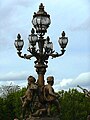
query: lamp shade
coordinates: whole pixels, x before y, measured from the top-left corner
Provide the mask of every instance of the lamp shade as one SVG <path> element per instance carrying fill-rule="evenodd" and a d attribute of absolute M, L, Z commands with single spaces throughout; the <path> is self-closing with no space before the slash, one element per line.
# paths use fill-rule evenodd
<path fill-rule="evenodd" d="M 36 13 L 34 13 L 32 21 L 32 25 L 33 24 L 35 28 L 37 33 L 45 33 L 46 32 L 48 27 L 49 27 L 49 26 L 51 22 L 49 13 L 48 15 L 47 12 L 44 11 L 44 7 L 42 3 L 41 3 L 39 7 L 39 11 Z"/>
<path fill-rule="evenodd" d="M 19 33 L 17 36 L 17 40 L 15 40 L 14 44 L 18 51 L 21 51 L 23 47 L 24 43 L 23 39 L 22 41 L 21 39 L 21 35 Z"/>
<path fill-rule="evenodd" d="M 66 48 L 66 46 L 68 42 L 68 37 L 65 37 L 65 32 L 63 30 L 62 34 L 62 38 L 61 36 L 58 41 L 60 46 L 61 46 L 62 49 Z"/>
<path fill-rule="evenodd" d="M 36 44 L 37 39 L 38 41 L 38 36 L 35 34 L 33 33 L 35 32 L 33 28 L 32 28 L 31 32 L 31 36 L 30 34 L 28 38 L 30 44 L 34 47 Z"/>
<path fill-rule="evenodd" d="M 49 53 L 53 51 L 53 44 L 54 43 L 50 42 L 50 40 L 49 36 L 48 36 L 44 45 L 45 50 L 48 54 Z"/>
<path fill-rule="evenodd" d="M 48 45 L 47 43 L 47 48 L 51 48 L 49 49 L 53 50 L 53 43 L 51 41 Z"/>

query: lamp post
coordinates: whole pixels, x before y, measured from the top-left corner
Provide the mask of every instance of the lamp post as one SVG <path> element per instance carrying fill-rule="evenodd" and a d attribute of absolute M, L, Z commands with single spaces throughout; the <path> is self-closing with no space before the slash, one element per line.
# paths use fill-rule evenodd
<path fill-rule="evenodd" d="M 16 39 L 14 44 L 15 44 L 16 49 L 18 50 L 17 55 L 18 53 L 19 57 L 26 59 L 31 59 L 31 57 L 35 57 L 36 58 L 35 65 L 36 71 L 38 75 L 38 86 L 40 87 L 44 85 L 44 77 L 46 70 L 47 66 L 48 68 L 47 62 L 48 64 L 48 60 L 50 56 L 53 58 L 59 57 L 63 55 L 65 51 L 65 48 L 68 42 L 68 38 L 66 36 L 65 38 L 65 34 L 64 30 L 62 33 L 62 37 L 60 37 L 58 41 L 60 45 L 61 49 L 61 53 L 58 53 L 53 50 L 53 44 L 50 40 L 49 36 L 46 37 L 48 38 L 44 38 L 45 33 L 46 33 L 49 26 L 51 22 L 50 15 L 45 12 L 43 4 L 41 3 L 39 7 L 39 10 L 36 14 L 35 11 L 33 16 L 32 23 L 34 27 L 33 29 L 32 27 L 31 33 L 28 37 L 29 43 L 29 45 L 28 49 L 27 49 L 30 54 L 27 55 L 27 54 L 22 55 L 22 52 L 21 51 L 23 47 L 24 43 L 25 42 L 21 39 L 21 35 L 19 34 L 17 35 L 17 39 Z"/>

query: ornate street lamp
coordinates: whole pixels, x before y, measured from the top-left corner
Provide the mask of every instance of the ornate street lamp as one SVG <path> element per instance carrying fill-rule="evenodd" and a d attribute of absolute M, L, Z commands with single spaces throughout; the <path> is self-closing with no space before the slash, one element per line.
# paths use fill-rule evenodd
<path fill-rule="evenodd" d="M 58 53 L 53 50 L 53 44 L 50 40 L 49 36 L 48 35 L 46 39 L 45 40 L 44 36 L 47 31 L 47 29 L 49 26 L 51 22 L 50 17 L 51 16 L 44 11 L 44 7 L 42 3 L 41 3 L 39 7 L 39 11 L 33 15 L 32 23 L 34 27 L 33 29 L 32 27 L 31 33 L 28 38 L 29 42 L 29 46 L 27 50 L 31 53 L 29 55 L 25 54 L 23 56 L 21 51 L 23 47 L 24 43 L 22 39 L 21 40 L 21 36 L 22 35 L 18 34 L 17 39 L 14 44 L 15 44 L 15 46 L 18 51 L 17 54 L 18 52 L 19 57 L 27 59 L 31 59 L 29 58 L 34 57 L 36 58 L 35 65 L 36 71 L 38 75 L 38 86 L 40 87 L 44 85 L 44 75 L 46 71 L 47 66 L 48 67 L 47 63 L 48 63 L 49 56 L 52 56 L 50 57 L 55 58 L 63 55 L 65 51 L 66 46 L 68 42 L 68 38 L 66 36 L 65 38 L 65 34 L 64 30 L 62 33 L 62 37 L 60 37 L 58 42 L 59 42 L 61 48 L 61 52 L 60 54 Z M 36 31 L 36 35 L 35 33 Z"/>

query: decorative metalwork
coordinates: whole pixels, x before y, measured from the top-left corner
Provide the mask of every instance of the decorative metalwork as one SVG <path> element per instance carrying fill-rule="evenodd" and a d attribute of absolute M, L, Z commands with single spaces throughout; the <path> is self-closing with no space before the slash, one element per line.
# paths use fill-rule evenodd
<path fill-rule="evenodd" d="M 20 56 L 19 57 L 26 59 L 30 59 L 29 60 L 33 57 L 34 57 L 37 59 L 34 61 L 35 65 L 36 71 L 38 75 L 38 78 L 36 83 L 33 83 L 35 86 L 37 82 L 37 84 L 39 93 L 37 93 L 37 96 L 39 96 L 39 100 L 38 103 L 42 103 L 42 102 L 44 98 L 44 96 L 42 97 L 43 93 L 44 95 L 43 89 L 45 85 L 44 84 L 44 77 L 46 70 L 46 69 L 48 66 L 48 61 L 49 57 L 55 58 L 58 57 L 62 56 L 65 52 L 65 49 L 68 42 L 68 38 L 66 36 L 65 38 L 65 33 L 63 30 L 62 35 L 61 37 L 60 37 L 58 41 L 61 48 L 61 53 L 57 53 L 53 48 L 53 44 L 50 40 L 49 36 L 48 35 L 45 39 L 44 37 L 45 33 L 46 33 L 49 26 L 51 22 L 50 15 L 45 12 L 43 4 L 41 3 L 39 7 L 39 11 L 33 15 L 32 23 L 34 27 L 33 29 L 32 27 L 31 33 L 28 37 L 29 42 L 29 46 L 27 50 L 30 53 L 28 54 L 24 54 L 23 56 L 21 51 L 23 47 L 24 43 L 25 42 L 21 39 L 21 35 L 19 34 L 17 35 L 17 39 L 16 39 L 14 44 L 18 52 L 16 53 Z M 54 96 L 55 97 L 51 97 L 53 101 L 52 102 L 52 103 L 57 102 L 59 101 L 55 99 L 57 99 L 57 94 L 56 96 L 52 87 L 53 83 L 53 79 L 55 78 L 51 77 L 50 76 L 50 81 L 48 82 L 48 86 L 51 86 L 50 87 L 51 90 L 52 88 L 52 93 Z M 47 102 L 45 103 L 47 104 L 43 104 L 45 108 L 41 107 L 40 111 L 41 110 L 43 110 L 47 111 L 45 110 L 47 109 L 49 115 L 50 111 L 50 108 L 48 107 L 46 108 L 45 106 L 45 105 L 48 106 Z M 44 88 L 48 89 L 45 91 L 48 91 L 48 95 L 49 95 L 49 87 L 47 87 L 47 86 Z M 31 100 L 29 104 L 33 105 L 32 104 L 32 100 L 30 99 Z M 31 86 L 33 86 L 31 83 L 30 88 L 31 90 Z M 24 106 L 24 108 L 26 104 L 27 105 L 27 101 Z M 56 103 L 58 106 L 59 108 L 59 102 L 58 104 Z M 34 114 L 33 114 L 34 116 L 36 115 Z M 30 79 L 31 80 L 32 76 Z M 34 91 L 34 88 L 33 89 Z"/>
<path fill-rule="evenodd" d="M 31 59 L 31 57 L 35 57 L 36 59 L 35 64 L 36 70 L 38 74 L 38 78 L 40 78 L 40 80 L 39 84 L 41 87 L 44 83 L 44 75 L 46 71 L 48 60 L 50 56 L 53 58 L 59 57 L 63 55 L 65 53 L 65 49 L 68 42 L 68 38 L 66 36 L 65 38 L 65 34 L 64 30 L 62 33 L 62 37 L 60 37 L 58 42 L 59 42 L 61 49 L 61 53 L 54 52 L 56 51 L 54 50 L 53 49 L 53 44 L 50 40 L 49 36 L 48 35 L 46 39 L 43 37 L 47 31 L 47 29 L 49 26 L 51 22 L 50 17 L 50 15 L 45 12 L 43 4 L 41 3 L 39 7 L 39 11 L 33 15 L 32 23 L 34 27 L 33 29 L 32 27 L 31 33 L 28 38 L 29 42 L 29 48 L 27 49 L 30 53 L 29 55 L 25 54 L 23 56 L 21 51 L 23 47 L 24 43 L 25 42 L 21 39 L 21 35 L 19 34 L 18 33 L 17 39 L 14 44 L 15 44 L 15 46 L 18 51 L 17 54 L 18 52 L 19 57 L 26 59 Z M 35 30 L 36 32 L 38 34 L 35 34 Z"/>

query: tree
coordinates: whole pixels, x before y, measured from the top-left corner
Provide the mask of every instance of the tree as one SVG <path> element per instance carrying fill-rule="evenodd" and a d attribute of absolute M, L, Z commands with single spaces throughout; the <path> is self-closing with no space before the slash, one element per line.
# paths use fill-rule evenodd
<path fill-rule="evenodd" d="M 75 89 L 69 89 L 69 91 L 65 91 L 63 90 L 58 92 L 59 96 L 60 95 L 59 99 L 61 107 L 61 109 L 60 120 L 86 120 L 88 113 L 89 115 L 90 109 L 90 98 L 86 97 L 85 97 L 84 93 L 82 93 Z M 19 118 L 21 114 L 21 108 L 22 104 L 20 98 L 22 96 L 23 96 L 26 90 L 26 88 L 22 88 L 17 91 L 9 92 L 6 97 L 2 98 L 0 98 L 0 120 L 12 120 L 16 117 Z M 52 114 L 58 114 L 55 106 L 53 104 L 52 109 Z"/>
<path fill-rule="evenodd" d="M 8 85 L 2 85 L 0 88 L 0 96 L 4 98 L 8 96 L 7 95 L 11 93 L 16 92 L 19 90 L 20 90 L 20 86 L 16 85 L 13 85 L 11 82 L 10 85 L 6 86 Z"/>

